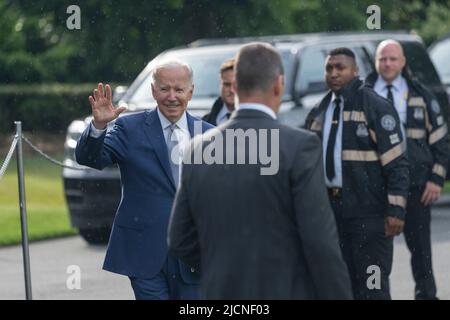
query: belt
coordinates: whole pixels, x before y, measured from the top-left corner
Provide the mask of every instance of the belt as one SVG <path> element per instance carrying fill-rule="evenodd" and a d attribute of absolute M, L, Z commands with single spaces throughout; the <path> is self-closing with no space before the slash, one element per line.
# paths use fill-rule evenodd
<path fill-rule="evenodd" d="M 335 197 L 333 198 L 341 197 L 342 195 L 342 188 L 328 188 L 328 193 L 330 197 Z"/>

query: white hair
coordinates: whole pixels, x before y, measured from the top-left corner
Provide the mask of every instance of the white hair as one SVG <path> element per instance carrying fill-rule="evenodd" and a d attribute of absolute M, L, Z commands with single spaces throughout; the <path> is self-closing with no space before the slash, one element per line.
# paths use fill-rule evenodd
<path fill-rule="evenodd" d="M 155 83 L 157 80 L 157 75 L 160 70 L 165 68 L 178 67 L 182 67 L 186 68 L 188 72 L 190 86 L 191 85 L 193 84 L 193 70 L 189 64 L 183 61 L 176 59 L 172 59 L 170 60 L 164 60 L 160 62 L 153 68 L 152 73 L 152 83 Z"/>

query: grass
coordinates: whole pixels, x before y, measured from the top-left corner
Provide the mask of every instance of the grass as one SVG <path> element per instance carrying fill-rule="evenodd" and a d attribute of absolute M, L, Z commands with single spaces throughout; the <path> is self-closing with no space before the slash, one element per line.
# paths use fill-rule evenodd
<path fill-rule="evenodd" d="M 65 201 L 61 173 L 61 168 L 36 155 L 30 156 L 26 154 L 24 162 L 25 180 L 26 203 L 28 215 L 28 231 L 30 240 L 38 240 L 76 234 L 76 230 L 71 228 L 69 219 L 67 206 Z M 16 244 L 20 243 L 21 239 L 20 215 L 18 191 L 18 182 L 15 159 L 13 158 L 4 177 L 0 179 L 0 246 Z M 446 182 L 444 186 L 444 193 L 450 193 L 450 182 Z M 1 157 L 0 161 L 5 160 Z"/>
<path fill-rule="evenodd" d="M 443 191 L 441 192 L 446 193 L 450 193 L 450 181 L 446 181 L 444 185 Z"/>
<path fill-rule="evenodd" d="M 24 161 L 26 201 L 28 224 L 28 232 L 30 240 L 38 240 L 67 235 L 75 234 L 76 232 L 70 225 L 67 206 L 65 201 L 61 173 L 61 168 L 36 155 L 30 156 L 26 155 Z M 18 182 L 16 166 L 16 160 L 13 158 L 4 177 L 0 179 L 0 245 L 8 245 L 20 243 L 21 239 L 20 215 L 18 189 Z"/>

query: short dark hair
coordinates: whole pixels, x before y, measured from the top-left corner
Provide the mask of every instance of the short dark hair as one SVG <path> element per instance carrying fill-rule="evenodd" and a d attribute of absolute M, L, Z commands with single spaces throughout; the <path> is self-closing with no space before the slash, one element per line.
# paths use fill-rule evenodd
<path fill-rule="evenodd" d="M 268 43 L 260 42 L 254 42 L 242 47 L 238 53 L 236 58 L 235 71 L 236 85 L 239 92 L 250 93 L 257 91 L 264 91 L 270 89 L 277 77 L 284 74 L 284 70 L 281 57 L 277 50 L 273 46 Z"/>
<path fill-rule="evenodd" d="M 228 60 L 223 63 L 222 64 L 220 68 L 220 74 L 222 74 L 227 71 L 232 70 L 234 69 L 235 61 L 235 59 L 233 58 Z"/>
<path fill-rule="evenodd" d="M 353 59 L 354 61 L 355 59 L 356 61 L 354 52 L 350 49 L 346 47 L 341 47 L 331 50 L 328 54 L 329 56 L 344 55 L 349 57 Z"/>

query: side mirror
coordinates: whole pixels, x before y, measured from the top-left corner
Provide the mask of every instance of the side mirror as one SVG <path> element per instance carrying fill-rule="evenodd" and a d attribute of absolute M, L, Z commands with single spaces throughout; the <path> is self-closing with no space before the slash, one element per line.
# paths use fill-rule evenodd
<path fill-rule="evenodd" d="M 117 105 L 120 100 L 124 95 L 126 92 L 128 88 L 128 86 L 118 86 L 114 89 L 113 94 L 113 105 Z"/>

